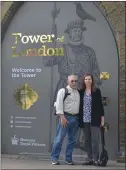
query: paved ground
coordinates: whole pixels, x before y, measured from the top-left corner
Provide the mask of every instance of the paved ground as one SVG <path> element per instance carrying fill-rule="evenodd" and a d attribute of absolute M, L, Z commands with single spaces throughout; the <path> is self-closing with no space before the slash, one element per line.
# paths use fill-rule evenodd
<path fill-rule="evenodd" d="M 49 160 L 43 160 L 27 159 L 23 159 L 7 158 L 3 157 L 2 159 L 1 157 L 1 169 L 14 169 L 12 170 L 17 169 L 68 169 L 66 170 L 71 169 L 115 169 L 113 170 L 117 169 L 121 169 L 123 170 L 125 169 L 125 165 L 123 164 L 117 164 L 117 163 L 113 161 L 109 161 L 107 167 L 100 168 L 102 167 L 87 166 L 79 165 L 79 162 L 77 162 L 77 164 L 73 166 L 71 165 L 65 165 L 63 161 L 62 160 L 61 165 L 51 165 Z"/>

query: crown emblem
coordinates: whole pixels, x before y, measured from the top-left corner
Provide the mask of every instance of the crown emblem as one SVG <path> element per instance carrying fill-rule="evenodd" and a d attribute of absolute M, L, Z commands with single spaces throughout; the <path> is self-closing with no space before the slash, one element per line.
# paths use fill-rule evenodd
<path fill-rule="evenodd" d="M 15 91 L 14 95 L 14 99 L 16 103 L 20 105 L 23 110 L 27 110 L 30 109 L 31 106 L 37 101 L 38 97 L 38 95 L 29 85 L 25 83 L 26 84 L 23 84 L 20 88 Z"/>
<path fill-rule="evenodd" d="M 100 75 L 100 79 L 103 80 L 107 80 L 111 77 L 110 76 L 108 72 L 101 72 Z"/>

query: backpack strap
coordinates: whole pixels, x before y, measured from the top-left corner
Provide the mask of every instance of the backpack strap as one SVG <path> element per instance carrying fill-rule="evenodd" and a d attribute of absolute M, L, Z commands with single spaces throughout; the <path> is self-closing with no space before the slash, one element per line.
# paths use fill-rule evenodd
<path fill-rule="evenodd" d="M 70 96 L 70 93 L 68 93 L 68 90 L 65 86 L 65 94 L 63 99 L 63 103 L 69 94 Z M 77 89 L 77 90 L 80 95 L 79 89 Z"/>
<path fill-rule="evenodd" d="M 64 94 L 63 103 L 69 94 L 70 96 L 70 93 L 68 93 L 68 90 L 65 86 L 65 96 Z"/>

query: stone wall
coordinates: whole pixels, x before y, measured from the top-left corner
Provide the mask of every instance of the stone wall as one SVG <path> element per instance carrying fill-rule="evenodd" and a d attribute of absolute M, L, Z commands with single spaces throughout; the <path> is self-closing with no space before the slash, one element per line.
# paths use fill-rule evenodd
<path fill-rule="evenodd" d="M 102 9 L 112 28 L 114 32 L 117 43 L 119 53 L 120 67 L 120 84 L 119 91 L 120 89 L 119 98 L 120 102 L 119 113 L 119 151 L 120 151 L 117 161 L 120 162 L 124 161 L 126 159 L 125 155 L 126 155 L 125 150 L 126 140 L 125 142 L 126 137 L 125 134 L 126 128 L 125 124 L 126 120 L 126 109 L 125 105 L 126 101 L 126 89 L 125 85 L 126 77 L 125 73 L 126 69 L 126 65 L 125 42 L 126 37 L 125 32 L 125 2 L 119 2 L 121 1 L 116 2 L 110 1 L 112 2 L 103 1 L 98 2 L 99 5 Z M 1 2 L 2 10 L 2 14 L 1 18 L 3 19 L 9 8 L 12 4 L 14 2 Z"/>
<path fill-rule="evenodd" d="M 104 11 L 105 15 L 107 18 L 114 32 L 118 47 L 119 52 L 120 68 L 120 84 L 119 91 L 120 89 L 119 98 L 120 102 L 119 115 L 119 143 L 120 153 L 118 158 L 117 159 L 118 162 L 122 162 L 122 161 L 126 160 L 126 155 L 125 151 L 126 143 L 126 124 L 125 126 L 126 118 L 126 82 L 125 84 L 126 78 L 126 73 L 125 75 L 126 69 L 126 63 L 125 44 L 126 37 L 125 30 L 125 15 L 126 11 L 125 6 L 125 2 L 105 2 L 103 1 L 99 3 L 99 4 Z"/>

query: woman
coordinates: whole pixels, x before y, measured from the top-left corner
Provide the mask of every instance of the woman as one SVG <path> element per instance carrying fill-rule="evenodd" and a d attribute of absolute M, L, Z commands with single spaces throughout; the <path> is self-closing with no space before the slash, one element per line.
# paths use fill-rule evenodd
<path fill-rule="evenodd" d="M 100 127 L 103 126 L 104 126 L 104 107 L 103 109 L 101 94 L 100 89 L 96 88 L 94 85 L 94 83 L 92 75 L 88 74 L 87 74 L 83 76 L 82 88 L 80 91 L 80 127 L 83 128 L 84 132 L 85 140 L 85 146 L 87 151 L 88 159 L 82 164 L 87 165 L 94 165 L 98 166 L 99 164 L 98 160 L 99 158 L 99 141 Z"/>

